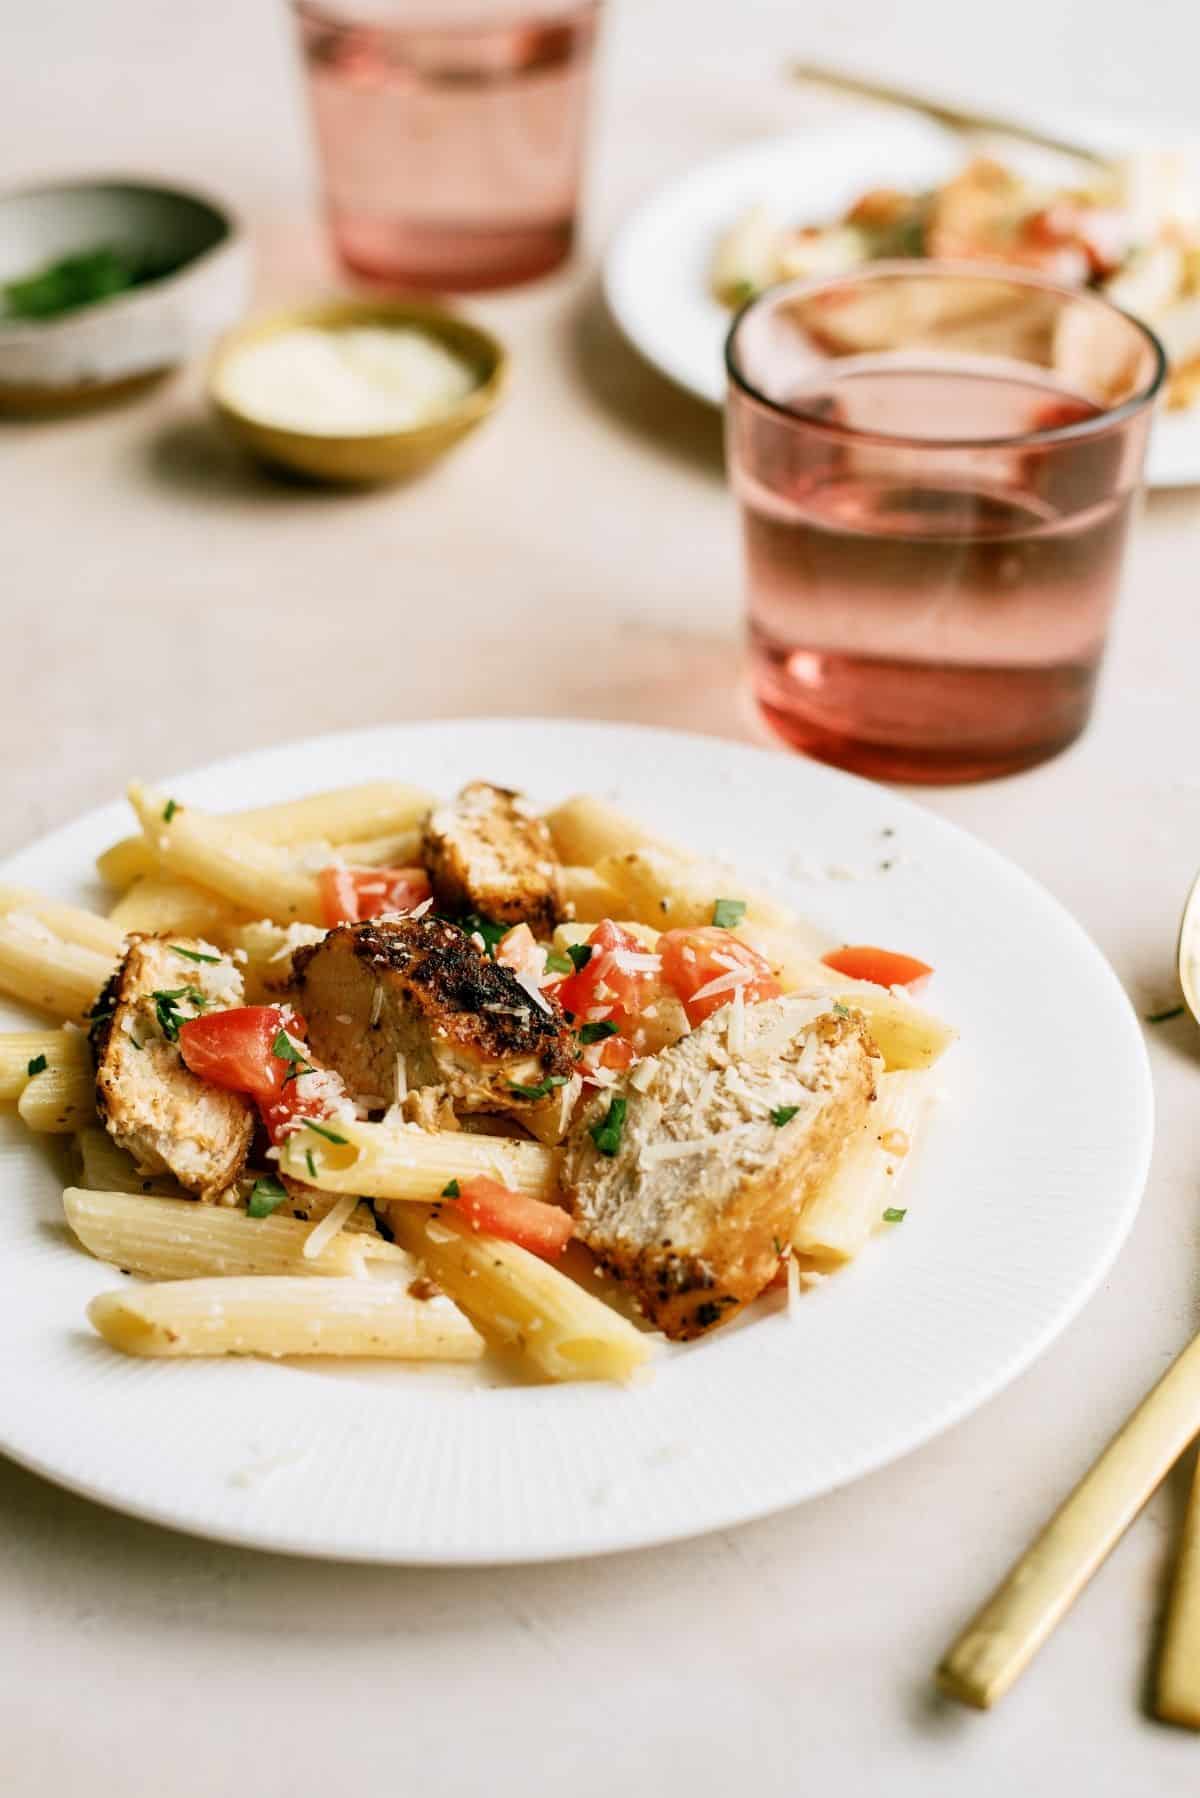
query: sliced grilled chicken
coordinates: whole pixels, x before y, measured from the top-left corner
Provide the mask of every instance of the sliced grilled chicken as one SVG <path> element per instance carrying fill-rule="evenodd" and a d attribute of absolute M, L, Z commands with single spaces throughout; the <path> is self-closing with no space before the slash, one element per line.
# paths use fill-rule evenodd
<path fill-rule="evenodd" d="M 242 1171 L 254 1132 L 255 1112 L 248 1099 L 198 1080 L 184 1065 L 176 1040 L 180 1023 L 207 1010 L 228 1008 L 242 1003 L 242 981 L 236 966 L 208 943 L 187 937 L 135 936 L 124 959 L 102 993 L 93 1015 L 91 1042 L 95 1060 L 98 1109 L 110 1136 L 133 1157 L 140 1174 L 170 1173 L 189 1192 L 209 1200 L 229 1187 Z"/>
<path fill-rule="evenodd" d="M 380 920 L 337 927 L 319 945 L 298 950 L 294 958 L 296 1002 L 304 1017 L 315 1058 L 340 1074 L 355 1098 L 374 1108 L 419 1095 L 424 1115 L 432 1117 L 443 1100 L 462 1112 L 506 1112 L 533 1128 L 562 1117 L 563 1093 L 579 1091 L 574 1068 L 575 1043 L 560 1009 L 550 999 L 539 1003 L 510 970 L 492 961 L 458 926 L 428 915 L 420 919 Z"/>
<path fill-rule="evenodd" d="M 632 1287 L 646 1315 L 673 1338 L 687 1340 L 722 1322 L 761 1292 L 774 1276 L 803 1204 L 832 1170 L 848 1140 L 866 1119 L 879 1063 L 861 1016 L 827 1000 L 776 1000 L 746 1006 L 726 1005 L 681 1041 L 641 1064 L 587 1107 L 573 1126 L 564 1151 L 563 1184 L 581 1236 L 605 1266 Z M 612 1116 L 614 1098 L 626 1106 L 619 1128 Z"/>
<path fill-rule="evenodd" d="M 440 910 L 456 914 L 475 912 L 491 920 L 511 924 L 527 922 L 538 936 L 547 937 L 564 914 L 560 865 L 545 823 L 518 793 L 483 782 L 474 782 L 463 788 L 454 804 L 433 810 L 425 826 L 421 854 Z"/>

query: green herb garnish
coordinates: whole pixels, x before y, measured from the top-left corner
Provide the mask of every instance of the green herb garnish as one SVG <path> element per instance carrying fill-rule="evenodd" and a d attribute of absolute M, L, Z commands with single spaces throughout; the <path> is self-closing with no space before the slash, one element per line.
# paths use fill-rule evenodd
<path fill-rule="evenodd" d="M 470 913 L 457 921 L 460 927 L 468 936 L 479 935 L 483 942 L 486 953 L 494 959 L 496 947 L 507 933 L 510 926 L 495 922 L 477 913 Z"/>
<path fill-rule="evenodd" d="M 580 972 L 588 965 L 593 953 L 592 945 L 586 944 L 571 944 L 567 946 L 567 953 L 576 973 Z"/>
<path fill-rule="evenodd" d="M 578 1033 L 580 1042 L 585 1045 L 589 1045 L 615 1035 L 619 1034 L 618 1025 L 608 1020 L 601 1020 L 584 1024 Z"/>
<path fill-rule="evenodd" d="M 747 909 L 746 902 L 734 899 L 718 898 L 713 907 L 712 924 L 718 928 L 733 929 L 743 918 Z"/>
<path fill-rule="evenodd" d="M 280 1028 L 272 1044 L 272 1056 L 290 1063 L 302 1064 L 309 1066 L 303 1053 L 291 1040 L 285 1030 Z"/>
<path fill-rule="evenodd" d="M 589 1127 L 589 1133 L 598 1151 L 609 1158 L 615 1157 L 619 1149 L 627 1111 L 627 1101 L 622 1097 L 615 1097 L 611 1102 L 605 1117 Z"/>
<path fill-rule="evenodd" d="M 844 1004 L 839 1001 L 834 1003 L 831 1009 L 833 1014 L 842 1017 L 847 1017 L 850 1015 L 849 1008 Z"/>
<path fill-rule="evenodd" d="M 567 1077 L 560 1075 L 549 1075 L 536 1085 L 529 1085 L 509 1082 L 509 1090 L 513 1095 L 526 1100 L 539 1100 L 547 1097 L 552 1090 L 567 1084 Z"/>
<path fill-rule="evenodd" d="M 214 965 L 219 965 L 222 959 L 220 955 L 211 955 L 191 950 L 178 945 L 169 945 L 173 952 L 192 962 Z"/>
<path fill-rule="evenodd" d="M 173 798 L 168 798 L 162 814 L 162 820 L 169 824 L 180 808 Z"/>
<path fill-rule="evenodd" d="M 883 1221 L 890 1223 L 897 1223 L 901 1221 L 905 1218 L 907 1212 L 907 1208 L 888 1207 L 882 1212 Z"/>
<path fill-rule="evenodd" d="M 458 1180 L 452 1178 L 442 1190 L 440 1197 L 456 1199 L 460 1197 L 460 1188 Z"/>
<path fill-rule="evenodd" d="M 46 1054 L 42 1053 L 29 1060 L 27 1066 L 27 1075 L 31 1078 L 46 1070 L 48 1063 Z"/>
<path fill-rule="evenodd" d="M 107 298 L 165 274 L 177 264 L 144 257 L 136 258 L 113 246 L 100 246 L 59 260 L 0 288 L 6 314 L 14 318 L 49 319 Z"/>
<path fill-rule="evenodd" d="M 546 963 L 546 971 L 567 974 L 572 972 L 573 964 L 569 957 L 556 951 L 552 951 L 547 954 Z"/>
<path fill-rule="evenodd" d="M 1149 1014 L 1145 1018 L 1145 1022 L 1152 1025 L 1171 1020 L 1183 1014 L 1186 1008 L 1182 1003 L 1173 1007 Z"/>
<path fill-rule="evenodd" d="M 777 1127 L 781 1127 L 785 1125 L 796 1116 L 800 1109 L 800 1105 L 784 1105 L 772 1110 L 770 1114 L 772 1123 Z"/>
<path fill-rule="evenodd" d="M 314 1157 L 311 1148 L 305 1149 L 305 1157 L 308 1170 L 311 1178 L 316 1179 L 317 1173 Z"/>
<path fill-rule="evenodd" d="M 261 1177 L 256 1180 L 249 1196 L 248 1207 L 248 1215 L 256 1219 L 269 1216 L 287 1196 L 286 1188 L 274 1177 Z"/>
<path fill-rule="evenodd" d="M 178 1002 L 184 998 L 191 1004 L 194 1014 L 202 1013 L 206 1008 L 207 1002 L 203 993 L 193 986 L 186 986 L 176 989 L 163 989 L 154 991 L 150 995 L 154 1002 L 156 1018 L 163 1035 L 170 1042 L 177 1042 L 181 1024 L 186 1021 Z"/>
<path fill-rule="evenodd" d="M 304 1119 L 306 1127 L 324 1139 L 335 1145 L 346 1146 L 348 1139 L 325 1126 L 321 1125 L 310 1119 Z"/>

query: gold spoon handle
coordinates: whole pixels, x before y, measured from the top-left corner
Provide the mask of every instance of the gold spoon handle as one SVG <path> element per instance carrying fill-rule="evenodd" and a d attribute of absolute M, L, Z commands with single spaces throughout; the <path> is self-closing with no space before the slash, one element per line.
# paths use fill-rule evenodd
<path fill-rule="evenodd" d="M 848 72 L 810 63 L 794 63 L 790 69 L 794 79 L 864 99 L 898 106 L 919 112 L 954 131 L 997 133 L 1092 163 L 1103 164 L 1106 159 L 1095 149 L 1055 135 L 1028 124 L 999 116 L 957 107 L 901 87 L 874 81 Z"/>
<path fill-rule="evenodd" d="M 1174 1578 L 1157 1683 L 1156 1710 L 1162 1719 L 1200 1730 L 1200 1464 L 1194 1474 Z"/>
<path fill-rule="evenodd" d="M 994 1704 L 1017 1678 L 1164 1476 L 1200 1429 L 1200 1340 L 1199 1336 L 1180 1355 L 951 1648 L 936 1673 L 939 1686 L 946 1695 L 983 1709 Z"/>

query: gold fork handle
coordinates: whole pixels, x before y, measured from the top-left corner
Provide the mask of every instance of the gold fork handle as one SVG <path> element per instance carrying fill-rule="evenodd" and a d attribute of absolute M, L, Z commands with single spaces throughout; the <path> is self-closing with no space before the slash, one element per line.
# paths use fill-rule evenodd
<path fill-rule="evenodd" d="M 950 1697 L 983 1709 L 995 1704 L 1017 1678 L 1156 1487 L 1200 1429 L 1200 1340 L 1199 1336 L 1180 1355 L 951 1648 L 937 1671 L 938 1686 Z"/>
<path fill-rule="evenodd" d="M 999 134 L 1095 164 L 1103 165 L 1106 159 L 1095 149 L 1055 135 L 1023 122 L 958 107 L 911 90 L 812 63 L 794 63 L 791 68 L 793 79 L 868 100 L 897 106 L 921 113 L 948 128 L 960 132 L 985 132 Z"/>

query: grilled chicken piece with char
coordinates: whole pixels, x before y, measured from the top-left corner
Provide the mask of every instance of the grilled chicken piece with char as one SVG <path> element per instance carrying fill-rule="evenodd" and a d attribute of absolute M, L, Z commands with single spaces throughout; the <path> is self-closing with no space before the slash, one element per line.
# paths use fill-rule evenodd
<path fill-rule="evenodd" d="M 783 999 L 720 1009 L 684 1039 L 641 1065 L 590 1104 L 571 1130 L 564 1154 L 563 1184 L 581 1236 L 606 1268 L 631 1285 L 646 1316 L 674 1339 L 690 1339 L 731 1316 L 770 1284 L 805 1203 L 832 1171 L 847 1141 L 866 1121 L 879 1062 L 861 1016 L 824 1000 Z M 614 1096 L 624 1100 L 626 1112 L 613 1155 L 602 1153 L 591 1133 L 608 1118 Z"/>
<path fill-rule="evenodd" d="M 439 910 L 455 914 L 476 912 L 493 921 L 511 924 L 528 923 L 536 936 L 547 937 L 564 915 L 560 867 L 546 824 L 518 793 L 483 782 L 473 782 L 463 788 L 453 805 L 436 808 L 425 824 L 421 854 Z"/>
<path fill-rule="evenodd" d="M 176 1039 L 180 1023 L 205 1011 L 226 1009 L 242 1002 L 242 981 L 236 966 L 206 942 L 186 937 L 135 936 L 121 964 L 104 989 L 93 1014 L 91 1045 L 95 1061 L 98 1110 L 111 1137 L 133 1157 L 141 1175 L 171 1174 L 188 1192 L 208 1201 L 229 1187 L 243 1170 L 255 1127 L 255 1112 L 248 1099 L 200 1080 L 185 1067 Z"/>
<path fill-rule="evenodd" d="M 561 1136 L 579 1082 L 574 1069 L 575 1042 L 560 1009 L 549 999 L 544 1011 L 511 970 L 492 961 L 458 926 L 432 916 L 391 921 L 378 920 L 339 926 L 314 947 L 299 949 L 294 958 L 296 1003 L 306 1019 L 308 1039 L 317 1060 L 339 1073 L 351 1092 L 369 1106 L 388 1103 L 408 1092 L 418 1120 L 441 1122 L 437 1111 L 444 1102 L 461 1112 L 503 1112 L 514 1116 L 543 1138 Z M 538 1098 L 528 1097 L 528 1089 L 546 1088 Z"/>

